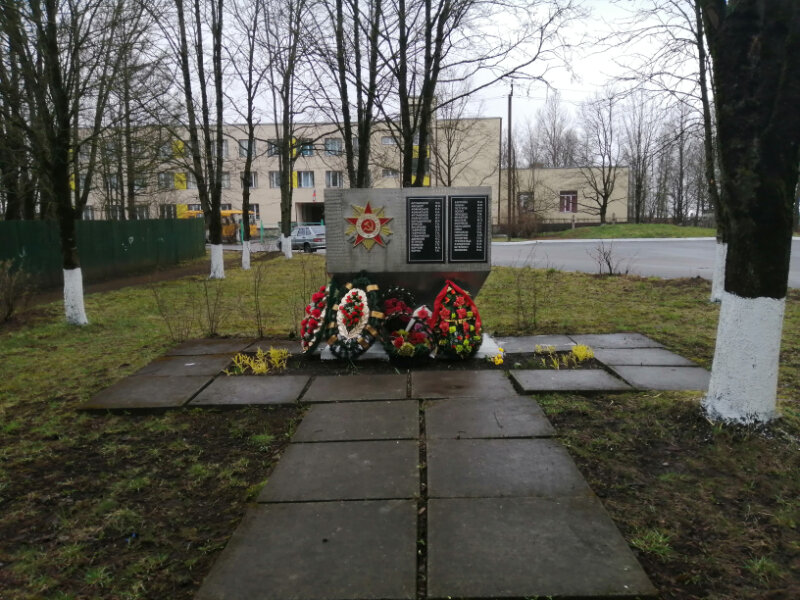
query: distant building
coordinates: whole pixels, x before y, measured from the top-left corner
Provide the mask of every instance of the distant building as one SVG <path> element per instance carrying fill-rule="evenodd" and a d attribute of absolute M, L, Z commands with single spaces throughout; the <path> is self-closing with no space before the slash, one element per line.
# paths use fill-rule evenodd
<path fill-rule="evenodd" d="M 433 129 L 431 144 L 427 150 L 417 151 L 415 158 L 427 161 L 425 185 L 492 186 L 494 203 L 499 189 L 499 155 L 501 118 L 452 120 L 437 120 Z M 280 220 L 280 174 L 274 125 L 258 125 L 255 147 L 249 149 L 243 126 L 225 125 L 223 142 L 222 209 L 241 209 L 243 185 L 249 185 L 251 209 L 266 227 L 276 227 Z M 343 138 L 334 125 L 321 123 L 296 126 L 296 133 L 301 141 L 292 176 L 293 194 L 292 220 L 299 222 L 318 222 L 324 218 L 323 205 L 324 189 L 348 187 Z M 182 209 L 201 210 L 186 140 L 162 135 L 152 143 L 154 158 L 141 164 L 146 165 L 133 175 L 137 218 L 174 218 Z M 122 169 L 123 160 L 107 160 L 93 178 L 90 199 L 84 214 L 85 218 L 120 219 L 127 212 L 125 176 Z M 376 125 L 371 142 L 370 177 L 372 188 L 400 187 L 401 153 L 395 139 L 387 128 Z M 250 181 L 244 182 L 244 164 L 248 151 L 254 153 Z"/>
<path fill-rule="evenodd" d="M 541 223 L 600 223 L 601 204 L 599 191 L 611 190 L 605 212 L 605 219 L 607 223 L 628 221 L 628 192 L 629 168 L 620 166 L 604 173 L 600 168 L 539 168 L 515 169 L 512 173 L 512 183 L 514 191 L 512 206 L 512 223 L 535 220 Z M 494 221 L 503 224 L 508 223 L 508 171 L 504 169 L 501 176 L 501 192 Z"/>

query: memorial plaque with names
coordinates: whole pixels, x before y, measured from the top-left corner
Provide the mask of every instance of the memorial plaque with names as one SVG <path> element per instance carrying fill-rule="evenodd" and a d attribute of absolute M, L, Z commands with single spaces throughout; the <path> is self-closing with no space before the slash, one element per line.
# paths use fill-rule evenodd
<path fill-rule="evenodd" d="M 406 197 L 407 213 L 407 263 L 433 263 L 444 262 L 444 197 Z"/>
<path fill-rule="evenodd" d="M 487 216 L 488 203 L 486 196 L 449 196 L 449 262 L 487 262 Z"/>

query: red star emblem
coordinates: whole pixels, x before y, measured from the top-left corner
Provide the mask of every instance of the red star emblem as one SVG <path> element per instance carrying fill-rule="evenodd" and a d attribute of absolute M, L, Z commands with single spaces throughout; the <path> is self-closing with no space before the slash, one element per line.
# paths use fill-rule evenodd
<path fill-rule="evenodd" d="M 353 242 L 354 247 L 361 244 L 369 251 L 376 244 L 386 247 L 386 236 L 393 234 L 387 223 L 393 219 L 385 216 L 383 206 L 374 212 L 369 202 L 364 207 L 353 205 L 353 216 L 344 218 L 350 224 L 345 233 L 349 237 L 355 236 Z"/>

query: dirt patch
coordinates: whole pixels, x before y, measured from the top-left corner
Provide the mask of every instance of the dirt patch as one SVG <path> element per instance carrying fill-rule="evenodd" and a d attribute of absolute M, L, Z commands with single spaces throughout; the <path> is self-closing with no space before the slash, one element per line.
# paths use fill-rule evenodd
<path fill-rule="evenodd" d="M 49 452 L 29 456 L 27 460 L 2 464 L 8 477 L 0 491 L 0 551 L 0 596 L 8 600 L 48 596 L 59 591 L 62 598 L 191 598 L 243 515 L 248 501 L 252 501 L 281 453 L 301 413 L 295 406 L 234 411 L 178 411 L 162 416 L 83 416 L 76 418 L 69 439 L 48 439 Z"/>

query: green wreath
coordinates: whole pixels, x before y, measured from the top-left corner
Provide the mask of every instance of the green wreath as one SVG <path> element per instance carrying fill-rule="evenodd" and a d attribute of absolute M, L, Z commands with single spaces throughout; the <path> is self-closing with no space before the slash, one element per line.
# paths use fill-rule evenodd
<path fill-rule="evenodd" d="M 328 325 L 328 344 L 332 352 L 337 358 L 353 360 L 369 349 L 378 337 L 384 314 L 378 310 L 380 297 L 378 285 L 372 283 L 365 273 L 343 286 L 344 292 L 338 302 L 332 308 L 332 317 Z"/>

